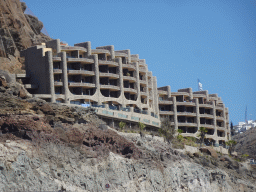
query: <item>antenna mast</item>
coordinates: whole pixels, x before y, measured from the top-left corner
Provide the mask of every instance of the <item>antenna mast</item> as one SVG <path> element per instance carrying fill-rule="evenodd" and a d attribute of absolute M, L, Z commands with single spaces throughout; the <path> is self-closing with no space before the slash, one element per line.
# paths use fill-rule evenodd
<path fill-rule="evenodd" d="M 246 105 L 245 116 L 245 121 L 247 124 L 247 107 Z"/>

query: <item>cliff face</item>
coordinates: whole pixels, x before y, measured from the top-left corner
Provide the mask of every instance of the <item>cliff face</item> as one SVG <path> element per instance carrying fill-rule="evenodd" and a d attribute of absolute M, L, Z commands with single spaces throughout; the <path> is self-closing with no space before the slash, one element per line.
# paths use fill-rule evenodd
<path fill-rule="evenodd" d="M 78 107 L 70 107 L 46 102 L 42 100 L 33 98 L 26 92 L 22 92 L 22 88 L 18 83 L 13 83 L 6 73 L 0 74 L 0 191 L 77 191 L 106 191 L 105 185 L 110 184 L 110 191 L 146 191 L 171 191 L 192 191 L 197 192 L 204 191 L 217 192 L 221 191 L 230 192 L 243 191 L 252 192 L 256 190 L 256 172 L 246 168 L 246 166 L 233 161 L 227 157 L 221 157 L 222 162 L 208 156 L 188 156 L 174 149 L 160 137 L 146 135 L 141 138 L 140 134 L 119 132 L 103 125 L 101 121 L 92 110 Z"/>
<path fill-rule="evenodd" d="M 14 60 L 14 58 L 19 59 L 20 54 L 19 52 L 33 45 L 51 40 L 52 39 L 40 32 L 43 27 L 43 23 L 39 21 L 36 17 L 24 14 L 26 7 L 26 5 L 23 1 L 22 3 L 18 0 L 1 0 L 0 7 L 0 63 L 0 69 L 3 69 L 3 65 L 8 65 L 11 63 L 2 58 L 8 58 Z"/>
<path fill-rule="evenodd" d="M 248 154 L 250 158 L 254 158 L 256 161 L 256 128 L 252 128 L 252 129 L 246 131 L 246 132 L 239 134 L 235 135 L 233 138 L 236 142 L 237 140 L 237 145 L 236 145 L 234 150 L 242 154 Z"/>

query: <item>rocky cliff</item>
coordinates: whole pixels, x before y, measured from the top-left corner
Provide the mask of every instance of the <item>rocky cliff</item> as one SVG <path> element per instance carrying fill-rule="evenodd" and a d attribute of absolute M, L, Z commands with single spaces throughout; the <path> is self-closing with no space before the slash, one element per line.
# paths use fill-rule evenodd
<path fill-rule="evenodd" d="M 173 148 L 160 137 L 146 135 L 142 138 L 139 134 L 119 132 L 110 128 L 103 123 L 91 109 L 48 103 L 42 100 L 33 98 L 23 89 L 22 85 L 11 81 L 6 72 L 0 79 L 0 190 L 1 191 L 100 191 L 106 191 L 105 185 L 110 184 L 110 191 L 143 191 L 147 192 L 154 191 L 191 191 L 198 192 L 202 191 L 216 192 L 223 191 L 227 192 L 244 191 L 256 191 L 256 175 L 254 170 L 245 164 L 241 164 L 226 156 L 219 154 L 214 158 L 209 155 L 195 154 L 186 154 Z"/>
<path fill-rule="evenodd" d="M 22 3 L 18 0 L 1 0 L 0 5 L 0 69 L 4 69 L 12 72 L 16 69 L 21 68 L 21 64 L 18 62 L 22 62 L 19 57 L 20 55 L 20 51 L 25 49 L 36 44 L 44 42 L 51 40 L 52 39 L 40 32 L 43 27 L 43 23 L 39 21 L 36 17 L 29 15 L 23 14 L 26 9 L 26 5 L 23 1 Z"/>
<path fill-rule="evenodd" d="M 239 134 L 235 135 L 233 138 L 236 142 L 237 140 L 237 145 L 235 147 L 235 151 L 239 152 L 241 154 L 248 154 L 250 158 L 254 158 L 256 161 L 256 128 L 252 128 L 252 129 L 246 131 L 246 132 Z"/>

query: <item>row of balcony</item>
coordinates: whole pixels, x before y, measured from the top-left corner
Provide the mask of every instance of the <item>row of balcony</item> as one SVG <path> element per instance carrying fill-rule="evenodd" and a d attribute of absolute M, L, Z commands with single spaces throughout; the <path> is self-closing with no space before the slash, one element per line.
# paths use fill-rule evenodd
<path fill-rule="evenodd" d="M 66 57 L 68 62 L 72 63 L 73 62 L 79 62 L 83 64 L 83 63 L 92 64 L 94 63 L 94 60 L 92 59 L 81 57 L 71 56 L 67 55 Z M 120 65 L 116 62 L 112 61 L 103 59 L 99 59 L 98 62 L 99 65 L 108 65 L 113 67 L 113 66 L 117 67 Z M 122 64 L 122 68 L 125 69 L 136 70 L 136 64 L 134 63 L 129 63 L 127 64 Z M 146 67 L 139 67 L 139 71 L 143 73 L 146 73 L 147 71 Z M 61 57 L 53 57 L 53 61 L 56 62 L 61 61 Z"/>

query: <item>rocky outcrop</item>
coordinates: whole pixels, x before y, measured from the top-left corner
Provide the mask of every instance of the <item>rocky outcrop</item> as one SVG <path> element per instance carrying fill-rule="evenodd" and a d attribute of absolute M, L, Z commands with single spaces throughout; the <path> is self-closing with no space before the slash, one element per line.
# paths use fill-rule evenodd
<path fill-rule="evenodd" d="M 146 191 L 181 191 L 192 191 L 196 192 L 205 191 L 217 192 L 222 191 L 228 192 L 245 191 L 251 192 L 256 190 L 256 175 L 248 168 L 226 156 L 215 158 L 201 154 L 189 156 L 182 152 L 172 148 L 163 138 L 149 135 L 140 136 L 140 134 L 119 132 L 106 126 L 97 116 L 93 110 L 80 107 L 71 107 L 58 104 L 48 103 L 43 100 L 34 98 L 20 98 L 9 86 L 11 82 L 6 82 L 3 77 L 1 81 L 8 85 L 2 93 L 0 90 L 0 191 L 96 191 L 105 191 L 105 185 L 110 184 L 110 191 Z"/>
<path fill-rule="evenodd" d="M 234 147 L 234 151 L 235 151 L 241 154 L 248 154 L 249 156 L 249 158 L 253 158 L 256 159 L 256 128 L 252 128 L 243 133 L 235 135 L 233 138 L 233 140 L 237 141 L 237 145 Z"/>
<path fill-rule="evenodd" d="M 25 14 L 26 18 L 35 34 L 38 35 L 40 34 L 43 27 L 43 23 L 42 22 L 38 20 L 38 18 L 31 15 L 29 15 Z"/>
<path fill-rule="evenodd" d="M 0 57 L 9 58 L 10 56 L 14 56 L 14 58 L 19 59 L 20 51 L 39 43 L 46 42 L 52 39 L 40 32 L 43 26 L 42 22 L 38 21 L 37 18 L 29 15 L 25 15 L 24 12 L 26 8 L 26 4 L 24 2 L 22 3 L 18 0 L 2 0 L 0 4 Z M 8 63 L 0 59 L 0 69 L 4 69 Z"/>

